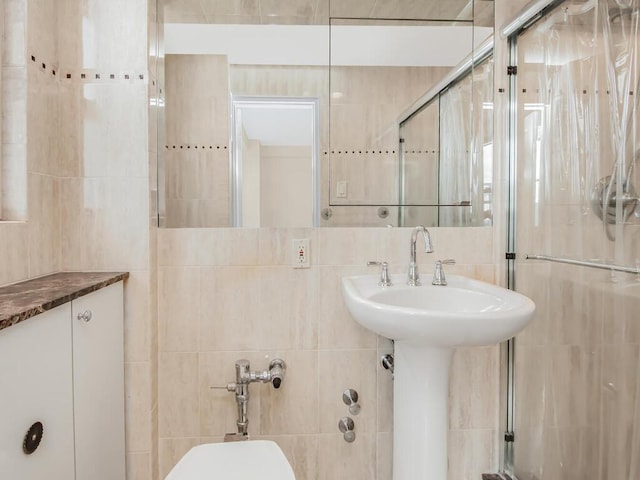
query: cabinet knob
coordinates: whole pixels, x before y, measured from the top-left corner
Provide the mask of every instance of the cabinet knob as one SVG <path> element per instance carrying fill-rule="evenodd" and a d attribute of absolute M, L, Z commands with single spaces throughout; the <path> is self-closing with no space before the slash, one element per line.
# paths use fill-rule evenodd
<path fill-rule="evenodd" d="M 85 310 L 84 312 L 78 313 L 77 318 L 77 319 L 81 321 L 88 322 L 92 319 L 92 312 L 89 310 Z"/>

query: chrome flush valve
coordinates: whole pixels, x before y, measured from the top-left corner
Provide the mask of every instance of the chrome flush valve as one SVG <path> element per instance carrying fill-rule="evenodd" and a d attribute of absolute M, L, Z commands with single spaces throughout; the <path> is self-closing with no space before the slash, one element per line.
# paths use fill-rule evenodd
<path fill-rule="evenodd" d="M 269 364 L 269 369 L 270 379 L 273 386 L 276 389 L 280 388 L 282 382 L 284 378 L 286 370 L 286 365 L 283 359 L 276 358 L 272 360 Z"/>
<path fill-rule="evenodd" d="M 286 366 L 284 360 L 277 358 L 270 361 L 268 370 L 256 371 L 251 371 L 249 360 L 245 359 L 237 360 L 235 364 L 236 376 L 236 381 L 223 387 L 210 387 L 216 389 L 225 389 L 230 392 L 235 392 L 238 414 L 237 425 L 239 434 L 246 440 L 248 433 L 248 425 L 249 421 L 247 416 L 249 397 L 249 384 L 256 382 L 271 383 L 275 389 L 279 389 L 285 376 Z M 235 441 L 241 438 L 236 438 L 229 434 L 229 439 Z"/>

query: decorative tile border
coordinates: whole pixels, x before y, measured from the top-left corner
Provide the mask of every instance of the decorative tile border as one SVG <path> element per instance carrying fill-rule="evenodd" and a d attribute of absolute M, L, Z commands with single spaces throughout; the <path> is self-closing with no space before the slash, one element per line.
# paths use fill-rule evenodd
<path fill-rule="evenodd" d="M 116 83 L 135 83 L 142 82 L 146 84 L 149 83 L 149 75 L 147 71 L 142 72 L 124 71 L 105 71 L 90 69 L 63 69 L 62 72 L 57 65 L 50 62 L 44 61 L 35 55 L 29 55 L 27 64 L 32 66 L 36 66 L 39 71 L 59 80 L 60 82 L 86 84 L 91 83 L 111 84 Z M 155 80 L 151 82 L 155 86 Z"/>
<path fill-rule="evenodd" d="M 367 148 L 351 149 L 345 148 L 347 149 L 342 149 L 327 151 L 323 151 L 323 155 L 386 155 L 395 154 L 399 151 L 395 149 L 374 149 Z M 414 150 L 404 150 L 404 154 L 434 154 L 438 153 L 438 150 L 421 149 L 417 150 L 413 149 Z"/>
<path fill-rule="evenodd" d="M 165 150 L 179 150 L 177 149 L 186 150 L 192 149 L 197 150 L 197 149 L 204 150 L 227 150 L 229 146 L 225 145 L 206 145 L 184 144 L 174 144 L 172 145 L 165 145 Z"/>

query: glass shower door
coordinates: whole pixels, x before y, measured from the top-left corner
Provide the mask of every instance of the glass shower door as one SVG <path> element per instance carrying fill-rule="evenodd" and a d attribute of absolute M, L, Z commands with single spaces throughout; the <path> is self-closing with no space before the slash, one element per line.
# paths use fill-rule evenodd
<path fill-rule="evenodd" d="M 640 315 L 640 283 L 635 275 L 554 262 L 526 259 L 528 254 L 552 259 L 632 266 L 640 265 L 640 224 L 633 199 L 637 182 L 636 153 L 640 147 L 636 110 L 637 87 L 640 79 L 638 22 L 640 18 L 638 2 L 564 2 L 517 37 L 516 134 L 516 289 L 533 299 L 537 304 L 536 320 L 516 338 L 515 356 L 514 459 L 513 473 L 521 480 L 636 480 L 640 478 Z"/>

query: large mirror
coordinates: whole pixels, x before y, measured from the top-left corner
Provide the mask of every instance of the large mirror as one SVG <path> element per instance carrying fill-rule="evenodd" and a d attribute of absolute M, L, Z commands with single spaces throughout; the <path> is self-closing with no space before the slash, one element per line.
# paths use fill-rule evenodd
<path fill-rule="evenodd" d="M 473 114 L 474 104 L 491 105 L 492 87 L 478 89 L 476 82 L 489 67 L 474 66 L 464 81 L 454 81 L 462 91 L 454 100 L 467 134 L 449 138 L 442 129 L 443 111 L 444 96 L 426 106 L 408 123 L 405 112 L 415 106 L 493 33 L 493 1 L 481 0 L 424 0 L 358 0 L 343 2 L 300 0 L 287 2 L 218 0 L 165 0 L 161 13 L 164 54 L 163 71 L 158 74 L 164 115 L 160 115 L 158 174 L 160 227 L 202 227 L 405 226 L 417 221 L 431 225 L 483 225 L 490 222 L 490 162 L 484 162 L 484 178 L 477 177 L 478 144 L 487 159 L 490 129 Z M 472 202 L 474 214 L 447 214 L 443 174 L 455 175 L 457 170 L 468 173 L 456 186 L 457 207 L 469 212 Z M 443 168 L 452 157 L 443 155 L 445 146 L 465 153 L 455 159 L 456 168 Z M 297 104 L 301 108 L 295 113 L 285 105 Z"/>

